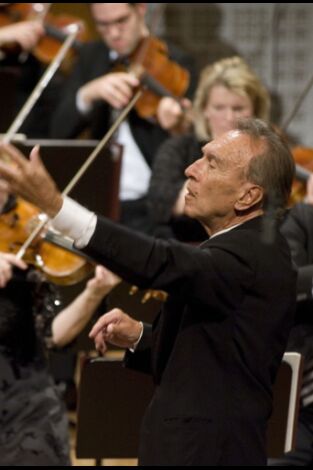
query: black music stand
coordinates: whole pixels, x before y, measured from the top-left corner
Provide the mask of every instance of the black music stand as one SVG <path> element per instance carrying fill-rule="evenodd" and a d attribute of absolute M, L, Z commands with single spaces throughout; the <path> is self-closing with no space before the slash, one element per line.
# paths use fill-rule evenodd
<path fill-rule="evenodd" d="M 139 431 L 142 418 L 145 410 L 152 397 L 154 387 L 150 376 L 123 367 L 121 360 L 101 358 L 86 361 L 82 369 L 79 393 L 77 421 L 77 458 L 92 458 L 98 461 L 103 458 L 138 458 Z"/>
<path fill-rule="evenodd" d="M 0 120 L 0 133 L 6 132 L 13 121 L 15 117 L 16 111 L 16 93 L 18 81 L 20 80 L 21 75 L 21 71 L 18 67 L 10 66 L 2 66 L 0 69 L 0 103 L 1 107 Z"/>

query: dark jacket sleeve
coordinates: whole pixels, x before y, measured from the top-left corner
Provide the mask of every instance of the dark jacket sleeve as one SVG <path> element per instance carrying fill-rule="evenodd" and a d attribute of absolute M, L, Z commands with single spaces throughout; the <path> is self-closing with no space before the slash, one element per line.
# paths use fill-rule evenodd
<path fill-rule="evenodd" d="M 141 288 L 149 287 L 166 291 L 186 299 L 193 297 L 194 302 L 207 306 L 216 305 L 218 295 L 229 296 L 234 300 L 234 292 L 239 285 L 245 283 L 249 284 L 254 281 L 253 268 L 247 260 L 246 250 L 240 246 L 246 243 L 241 234 L 233 232 L 230 238 L 229 248 L 223 237 L 217 237 L 217 241 L 200 249 L 196 247 L 173 241 L 160 240 L 145 236 L 113 223 L 106 219 L 98 217 L 97 227 L 91 241 L 84 251 L 127 281 L 136 285 Z M 247 232 L 250 245 L 251 235 Z"/>
<path fill-rule="evenodd" d="M 72 72 L 65 83 L 61 94 L 61 98 L 51 120 L 50 137 L 55 138 L 64 139 L 77 137 L 95 118 L 99 111 L 97 105 L 91 113 L 84 115 L 79 112 L 76 105 L 76 96 L 79 88 L 88 82 L 108 72 L 109 68 L 109 62 L 108 51 L 100 41 L 85 44 L 80 51 L 79 56 Z"/>

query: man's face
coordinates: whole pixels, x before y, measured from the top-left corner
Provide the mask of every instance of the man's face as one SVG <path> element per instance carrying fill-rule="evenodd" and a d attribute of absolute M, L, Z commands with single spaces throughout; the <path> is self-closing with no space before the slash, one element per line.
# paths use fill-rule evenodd
<path fill-rule="evenodd" d="M 235 215 L 235 204 L 242 193 L 247 182 L 245 176 L 245 170 L 250 159 L 255 153 L 250 137 L 235 130 L 227 133 L 205 145 L 202 150 L 203 154 L 202 158 L 196 161 L 186 169 L 185 173 L 188 179 L 187 188 L 187 193 L 185 199 L 185 214 L 202 222 L 205 226 L 209 228 L 209 233 L 218 226 L 218 229 L 226 228 Z"/>
<path fill-rule="evenodd" d="M 204 114 L 208 122 L 210 130 L 211 130 L 212 138 L 215 139 L 221 135 L 235 128 L 237 121 L 241 118 L 249 118 L 253 116 L 253 105 L 249 97 L 235 93 L 222 85 L 215 85 L 211 90 L 208 99 L 208 101 L 204 110 Z"/>
<path fill-rule="evenodd" d="M 98 31 L 108 48 L 114 50 L 120 55 L 128 55 L 134 50 L 143 36 L 145 31 L 144 15 L 145 13 L 145 4 L 137 4 L 133 6 L 126 3 L 95 3 L 91 5 L 92 15 Z"/>

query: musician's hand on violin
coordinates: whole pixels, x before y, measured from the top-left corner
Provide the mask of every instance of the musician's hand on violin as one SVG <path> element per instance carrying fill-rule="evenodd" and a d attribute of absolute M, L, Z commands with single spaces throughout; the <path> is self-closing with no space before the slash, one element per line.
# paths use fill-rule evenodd
<path fill-rule="evenodd" d="M 8 144 L 2 144 L 0 148 L 0 155 L 9 156 L 14 163 L 14 165 L 0 161 L 0 176 L 6 181 L 2 183 L 2 189 L 14 194 L 15 193 L 32 203 L 52 218 L 59 212 L 63 204 L 62 196 L 53 180 L 44 166 L 41 159 L 38 146 L 34 147 L 30 155 L 30 159 L 28 161 L 21 152 L 13 146 Z"/>
<path fill-rule="evenodd" d="M 132 318 L 120 309 L 116 308 L 101 316 L 95 324 L 89 334 L 89 337 L 95 341 L 95 346 L 98 351 L 103 354 L 106 352 L 107 348 L 106 342 L 122 348 L 129 348 L 133 347 L 140 337 L 143 327 L 142 323 Z"/>
<path fill-rule="evenodd" d="M 22 260 L 18 259 L 15 255 L 11 254 L 5 253 L 0 252 L 0 288 L 4 288 L 10 280 L 12 277 L 12 268 L 15 266 L 23 270 L 27 268 L 27 266 Z"/>
<path fill-rule="evenodd" d="M 95 297 L 102 298 L 111 292 L 112 289 L 121 282 L 121 278 L 116 275 L 104 267 L 105 266 L 98 265 L 95 270 L 95 274 L 93 278 L 89 280 L 86 287 L 89 291 L 91 296 Z"/>
<path fill-rule="evenodd" d="M 120 109 L 126 106 L 129 102 L 133 95 L 134 88 L 135 88 L 139 85 L 139 81 L 135 76 L 130 73 L 122 72 L 113 72 L 115 73 L 110 73 L 89 82 L 80 89 L 80 97 L 86 106 L 91 106 L 96 101 L 102 100 L 106 102 L 116 109 Z"/>
<path fill-rule="evenodd" d="M 190 109 L 192 105 L 190 101 L 186 98 L 182 99 L 180 102 L 172 97 L 165 97 L 160 100 L 157 110 L 157 117 L 158 121 L 162 128 L 170 132 L 179 126 L 184 119 L 186 111 Z"/>
<path fill-rule="evenodd" d="M 23 50 L 30 51 L 37 43 L 44 33 L 44 28 L 42 24 L 38 21 L 21 21 L 23 22 L 16 23 L 6 26 L 0 27 L 0 47 L 5 44 L 17 42 Z"/>

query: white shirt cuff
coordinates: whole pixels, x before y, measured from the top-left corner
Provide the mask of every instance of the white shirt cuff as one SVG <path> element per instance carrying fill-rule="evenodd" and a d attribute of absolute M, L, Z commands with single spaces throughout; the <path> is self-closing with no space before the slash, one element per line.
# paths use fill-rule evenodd
<path fill-rule="evenodd" d="M 84 248 L 90 240 L 95 230 L 97 219 L 96 214 L 90 211 L 68 197 L 65 197 L 62 208 L 52 221 L 52 225 L 56 230 L 73 239 L 77 248 Z"/>
<path fill-rule="evenodd" d="M 84 115 L 88 114 L 92 109 L 93 108 L 92 104 L 86 104 L 84 100 L 82 98 L 80 90 L 79 90 L 76 95 L 76 107 L 79 112 Z"/>
<path fill-rule="evenodd" d="M 129 348 L 129 351 L 133 353 L 134 353 L 137 347 L 141 340 L 143 334 L 144 328 L 143 322 L 140 321 L 141 331 L 140 335 L 136 342 L 134 344 L 132 348 Z"/>

